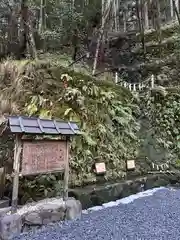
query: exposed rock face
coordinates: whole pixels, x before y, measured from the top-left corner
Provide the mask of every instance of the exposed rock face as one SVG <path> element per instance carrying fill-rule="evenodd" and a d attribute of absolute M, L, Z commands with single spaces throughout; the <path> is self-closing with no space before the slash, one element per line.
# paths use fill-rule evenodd
<path fill-rule="evenodd" d="M 80 214 L 78 213 L 82 212 L 82 207 L 80 201 L 76 200 L 76 201 L 72 198 L 66 201 L 66 211 L 65 218 L 68 220 L 72 220 L 80 216 Z"/>
<path fill-rule="evenodd" d="M 7 215 L 1 216 L 0 223 L 0 236 L 2 240 L 7 240 L 11 239 L 16 236 L 20 234 L 21 232 L 22 225 L 22 221 L 23 219 L 21 215 L 17 214 L 13 214 L 11 215 Z"/>
<path fill-rule="evenodd" d="M 59 221 L 66 220 L 64 219 L 72 220 L 76 218 L 81 216 L 82 208 L 81 203 L 73 198 L 68 199 L 66 202 L 59 198 L 51 198 L 28 204 L 18 209 L 16 213 L 11 213 L 9 208 L 0 211 L 0 238 L 4 240 L 8 240 L 13 238 L 15 236 L 20 234 L 25 227 L 29 226 L 33 226 L 35 227 L 54 222 Z"/>

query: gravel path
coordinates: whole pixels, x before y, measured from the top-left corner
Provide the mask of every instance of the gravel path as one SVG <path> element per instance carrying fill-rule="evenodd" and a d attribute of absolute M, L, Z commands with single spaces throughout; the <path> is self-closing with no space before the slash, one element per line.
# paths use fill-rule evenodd
<path fill-rule="evenodd" d="M 35 233 L 22 234 L 19 238 L 15 238 L 15 240 L 81 240 L 162 240 L 176 240 L 180 239 L 180 190 L 170 189 L 163 188 L 157 191 L 153 195 L 137 199 L 132 202 L 125 204 L 121 203 L 117 206 L 106 208 L 102 210 L 93 212 L 88 214 L 84 214 L 80 220 L 66 222 L 64 223 L 58 223 L 45 227 Z"/>

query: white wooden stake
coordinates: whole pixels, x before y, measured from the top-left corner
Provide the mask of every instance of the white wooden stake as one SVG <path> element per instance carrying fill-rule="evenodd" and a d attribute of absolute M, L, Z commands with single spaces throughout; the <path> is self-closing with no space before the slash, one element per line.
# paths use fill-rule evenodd
<path fill-rule="evenodd" d="M 118 81 L 118 73 L 116 71 L 115 76 L 115 82 L 117 85 Z"/>
<path fill-rule="evenodd" d="M 155 83 L 154 75 L 151 75 L 151 88 L 154 88 L 154 81 Z"/>
<path fill-rule="evenodd" d="M 133 91 L 136 91 L 136 86 L 137 85 L 133 84 Z"/>

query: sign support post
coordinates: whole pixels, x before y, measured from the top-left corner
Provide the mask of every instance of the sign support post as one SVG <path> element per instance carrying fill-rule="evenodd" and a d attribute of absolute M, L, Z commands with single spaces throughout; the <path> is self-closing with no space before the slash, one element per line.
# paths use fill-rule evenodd
<path fill-rule="evenodd" d="M 19 173 L 20 163 L 21 147 L 21 139 L 19 135 L 16 135 L 15 143 L 14 156 L 13 173 L 14 174 L 13 179 L 13 184 L 12 201 L 12 212 L 16 212 L 17 210 L 18 200 L 18 196 L 19 180 Z"/>

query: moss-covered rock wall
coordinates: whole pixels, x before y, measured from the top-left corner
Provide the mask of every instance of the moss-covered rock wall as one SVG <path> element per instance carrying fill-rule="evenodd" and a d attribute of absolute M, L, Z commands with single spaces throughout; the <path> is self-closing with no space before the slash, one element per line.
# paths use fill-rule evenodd
<path fill-rule="evenodd" d="M 136 159 L 136 167 L 135 174 L 140 175 L 153 171 L 178 169 L 179 149 L 178 141 L 179 141 L 178 117 L 179 111 L 179 92 L 172 89 L 168 90 L 164 89 L 149 91 L 142 93 L 138 96 L 133 94 L 128 90 L 117 85 L 110 81 L 102 81 L 68 69 L 53 63 L 38 61 L 8 61 L 1 65 L 0 106 L 1 114 L 17 114 L 34 115 L 49 118 L 51 117 L 77 121 L 81 129 L 81 136 L 71 141 L 71 164 L 70 183 L 71 187 L 85 185 L 99 182 L 114 181 L 125 178 L 127 174 L 126 167 L 126 160 L 131 159 Z M 58 194 L 62 189 L 61 174 L 33 177 L 21 179 L 20 190 L 20 194 L 26 202 L 27 199 L 36 199 L 46 196 L 52 196 Z M 1 153 L 0 157 L 3 165 L 8 165 L 9 170 L 12 166 L 13 140 L 3 138 L 1 141 Z M 94 163 L 102 161 L 106 163 L 107 173 L 102 177 L 97 177 L 92 168 Z"/>
<path fill-rule="evenodd" d="M 139 109 L 135 102 L 135 97 L 127 90 L 116 85 L 112 82 L 98 80 L 82 74 L 70 70 L 55 64 L 39 61 L 8 61 L 1 65 L 0 108 L 2 114 L 21 114 L 37 116 L 48 118 L 55 117 L 53 118 L 77 121 L 81 130 L 81 136 L 74 139 L 71 143 L 71 163 L 70 186 L 81 186 L 99 181 L 114 181 L 126 177 L 126 160 L 131 159 L 136 157 L 139 143 L 137 136 L 139 125 L 135 118 L 139 113 Z M 49 178 L 31 178 L 32 184 L 24 179 L 21 186 L 22 192 L 28 192 L 29 197 L 35 196 L 34 192 L 40 187 L 40 191 L 47 194 L 47 188 L 53 195 L 56 190 L 55 183 L 61 179 L 58 175 L 54 175 Z M 92 167 L 97 162 L 103 162 L 106 164 L 107 172 L 104 177 L 98 178 L 93 171 Z M 46 187 L 42 188 L 42 183 L 45 179 Z"/>

